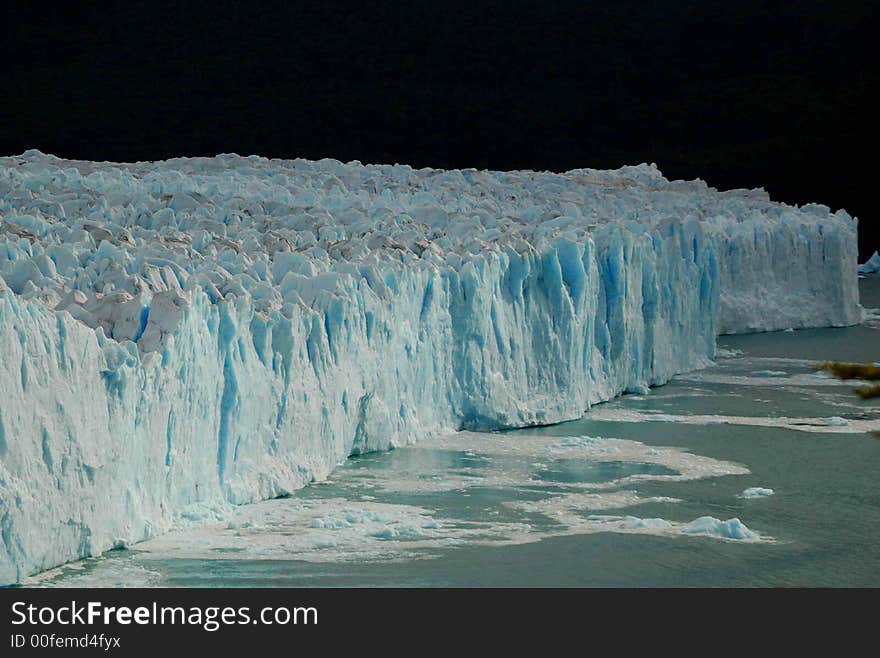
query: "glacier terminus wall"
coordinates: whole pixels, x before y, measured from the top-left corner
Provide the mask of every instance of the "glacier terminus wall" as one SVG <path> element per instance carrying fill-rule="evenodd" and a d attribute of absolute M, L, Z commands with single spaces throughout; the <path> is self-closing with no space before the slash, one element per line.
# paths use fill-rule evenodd
<path fill-rule="evenodd" d="M 426 169 L 232 156 L 127 164 L 68 161 L 32 151 L 0 161 L 0 583 L 11 583 L 56 565 L 146 539 L 182 524 L 220 517 L 229 506 L 275 497 L 327 476 L 348 455 L 406 444 L 438 432 L 528 426 L 578 418 L 592 405 L 626 391 L 640 391 L 711 362 L 716 334 L 858 323 L 855 219 L 817 204 L 797 208 L 772 202 L 762 190 L 718 192 L 701 181 L 667 181 L 653 165 L 556 173 Z"/>

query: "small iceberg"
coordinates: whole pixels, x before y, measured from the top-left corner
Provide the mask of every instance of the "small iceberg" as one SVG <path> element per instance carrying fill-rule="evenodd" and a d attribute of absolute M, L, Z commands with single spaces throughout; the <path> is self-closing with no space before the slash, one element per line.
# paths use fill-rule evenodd
<path fill-rule="evenodd" d="M 592 437 L 584 435 L 576 437 L 564 437 L 558 444 L 559 447 L 591 447 L 600 446 L 608 442 L 604 438 L 598 437 Z"/>
<path fill-rule="evenodd" d="M 742 492 L 736 497 L 743 499 L 748 499 L 763 498 L 771 496 L 775 493 L 773 489 L 761 487 L 749 487 Z"/>
<path fill-rule="evenodd" d="M 689 534 L 699 534 L 737 540 L 746 540 L 757 539 L 758 535 L 745 526 L 738 518 L 734 518 L 723 521 L 711 516 L 703 516 L 685 525 L 681 530 L 682 533 Z"/>

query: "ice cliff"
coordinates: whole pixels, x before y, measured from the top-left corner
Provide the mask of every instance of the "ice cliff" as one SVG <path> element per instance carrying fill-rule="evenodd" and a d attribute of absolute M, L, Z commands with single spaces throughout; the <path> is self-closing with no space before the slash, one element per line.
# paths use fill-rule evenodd
<path fill-rule="evenodd" d="M 487 429 L 555 422 L 579 417 L 590 405 L 625 391 L 640 391 L 711 360 L 716 333 L 851 324 L 859 320 L 856 280 L 856 221 L 817 204 L 799 208 L 773 203 L 763 191 L 718 192 L 700 181 L 668 182 L 654 166 L 552 173 L 456 171 L 229 156 L 124 164 L 66 161 L 31 151 L 0 160 L 0 582 L 8 583 L 60 563 L 145 539 L 188 520 L 209 517 L 228 506 L 278 496 L 325 476 L 350 454 L 412 442 L 432 433 L 462 428 Z"/>

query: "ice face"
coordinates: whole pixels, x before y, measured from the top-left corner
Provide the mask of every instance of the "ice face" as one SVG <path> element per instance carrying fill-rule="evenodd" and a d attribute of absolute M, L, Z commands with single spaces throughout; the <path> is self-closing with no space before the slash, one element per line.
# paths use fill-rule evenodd
<path fill-rule="evenodd" d="M 0 161 L 0 580 L 9 583 L 54 565 L 154 536 L 174 526 L 222 515 L 227 507 L 283 494 L 325 476 L 350 454 L 389 448 L 449 430 L 513 427 L 575 419 L 593 404 L 625 391 L 638 392 L 710 361 L 716 333 L 858 323 L 856 283 L 856 222 L 844 212 L 813 205 L 798 208 L 772 203 L 762 191 L 718 192 L 701 182 L 668 182 L 653 165 L 554 173 L 457 171 L 228 156 L 127 164 L 66 161 L 32 151 Z"/>

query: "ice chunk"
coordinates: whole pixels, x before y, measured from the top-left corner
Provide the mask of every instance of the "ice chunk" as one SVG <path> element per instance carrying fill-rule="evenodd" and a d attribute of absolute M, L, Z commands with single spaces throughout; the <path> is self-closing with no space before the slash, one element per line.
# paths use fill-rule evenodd
<path fill-rule="evenodd" d="M 659 518 L 642 518 L 631 516 L 588 515 L 587 520 L 599 524 L 614 524 L 618 530 L 668 530 L 674 527 L 672 523 L 666 520 Z"/>
<path fill-rule="evenodd" d="M 743 524 L 738 518 L 734 518 L 723 521 L 711 516 L 704 516 L 693 521 L 682 527 L 681 532 L 688 534 L 700 534 L 738 540 L 749 539 L 754 539 L 758 536 Z"/>
<path fill-rule="evenodd" d="M 760 487 L 751 487 L 746 489 L 738 495 L 739 498 L 748 499 L 761 498 L 771 496 L 775 493 L 773 489 Z"/>

